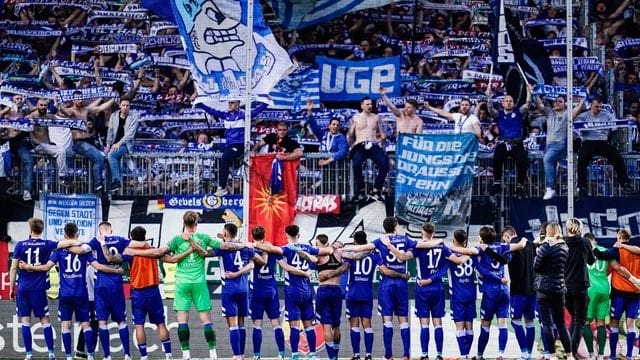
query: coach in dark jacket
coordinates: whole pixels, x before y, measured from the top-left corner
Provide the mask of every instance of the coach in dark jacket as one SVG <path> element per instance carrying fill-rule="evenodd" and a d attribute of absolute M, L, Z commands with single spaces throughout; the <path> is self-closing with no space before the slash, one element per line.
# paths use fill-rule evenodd
<path fill-rule="evenodd" d="M 586 319 L 588 304 L 588 289 L 590 285 L 587 265 L 593 264 L 595 260 L 590 241 L 582 237 L 582 224 L 580 220 L 576 218 L 572 218 L 567 221 L 567 229 L 568 235 L 566 242 L 569 250 L 565 274 L 565 280 L 567 291 L 565 297 L 566 306 L 571 316 L 570 330 L 572 347 L 575 356 L 577 356 L 577 350 L 582 337 Z"/>
<path fill-rule="evenodd" d="M 534 270 L 536 274 L 535 285 L 538 306 L 543 326 L 544 341 L 552 356 L 555 357 L 555 342 L 551 325 L 555 324 L 566 354 L 568 359 L 573 359 L 571 348 L 571 340 L 564 321 L 564 299 L 566 288 L 564 274 L 568 256 L 568 248 L 563 238 L 559 224 L 551 221 L 547 227 L 545 239 L 538 248 L 534 264 Z"/>

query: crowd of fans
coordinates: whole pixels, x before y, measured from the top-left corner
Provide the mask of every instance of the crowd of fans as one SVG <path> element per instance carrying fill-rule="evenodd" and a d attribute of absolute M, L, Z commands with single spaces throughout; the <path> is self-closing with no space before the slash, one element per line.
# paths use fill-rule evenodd
<path fill-rule="evenodd" d="M 0 113 L 3 119 L 0 134 L 4 166 L 0 170 L 0 178 L 21 176 L 21 180 L 8 190 L 31 200 L 34 164 L 33 153 L 41 153 L 56 159 L 59 183 L 69 183 L 65 157 L 75 154 L 89 158 L 92 164 L 93 188 L 97 193 L 117 190 L 123 186 L 119 162 L 126 153 L 145 151 L 223 152 L 219 170 L 209 174 L 219 194 L 225 194 L 232 164 L 242 153 L 237 131 L 230 138 L 234 121 L 244 116 L 238 102 L 230 102 L 228 112 L 191 108 L 197 94 L 176 27 L 141 7 L 136 1 L 57 3 L 42 1 L 5 1 L 0 31 L 2 35 L 0 67 L 2 74 Z M 492 40 L 489 3 L 481 1 L 435 1 L 405 4 L 399 3 L 347 14 L 320 25 L 297 30 L 281 29 L 270 7 L 264 3 L 265 18 L 279 44 L 289 50 L 297 64 L 314 66 L 316 55 L 355 60 L 400 55 L 403 98 L 389 99 L 381 88 L 379 101 L 372 101 L 370 111 L 359 104 L 327 102 L 320 104 L 323 116 L 316 116 L 316 127 L 324 128 L 338 118 L 337 126 L 347 136 L 355 169 L 362 165 L 364 157 L 353 158 L 359 145 L 372 140 L 382 151 L 364 155 L 373 157 L 380 171 L 372 190 L 375 197 L 382 189 L 388 166 L 386 155 L 398 132 L 418 132 L 438 128 L 448 120 L 476 135 L 484 152 L 495 152 L 498 169 L 504 157 L 517 157 L 519 191 L 525 180 L 528 151 L 545 151 L 545 143 L 565 144 L 559 130 L 567 109 L 562 96 L 528 89 L 529 98 L 523 104 L 506 92 L 503 79 L 490 72 Z M 575 56 L 598 56 L 602 46 L 605 55 L 576 70 L 574 84 L 586 85 L 587 101 L 576 101 L 579 110 L 589 110 L 594 103 L 602 106 L 607 120 L 623 118 L 634 121 L 616 131 L 633 132 L 639 117 L 639 95 L 638 32 L 633 1 L 586 1 L 575 17 L 590 21 L 566 26 L 562 1 L 506 1 L 513 16 L 519 17 L 523 36 L 543 40 L 545 51 L 560 62 L 565 52 L 561 41 L 570 27 L 577 38 Z M 317 131 L 312 131 L 305 111 L 289 112 L 278 121 L 264 121 L 259 115 L 266 106 L 254 104 L 252 115 L 257 122 L 252 135 L 257 144 L 269 143 L 260 139 L 265 135 L 285 131 L 310 152 L 324 149 Z M 614 146 L 605 152 L 585 153 L 579 167 L 582 172 L 594 154 L 605 156 L 614 164 L 625 193 L 635 193 Z M 379 128 L 361 138 L 353 129 L 352 115 L 357 112 L 379 114 Z M 555 146 L 544 167 L 557 167 L 555 162 L 566 158 L 566 148 Z M 507 127 L 500 119 L 513 113 L 519 118 L 517 127 Z M 560 68 L 554 75 L 554 85 L 566 85 L 565 73 Z M 554 182 L 547 178 L 545 199 L 555 195 Z M 501 191 L 500 176 L 495 177 L 492 195 Z M 621 95 L 622 105 L 606 103 L 615 95 Z M 165 139 L 162 146 L 150 144 L 146 139 Z M 69 125 L 62 120 L 83 120 L 82 126 Z M 601 131 L 598 141 L 610 136 L 609 131 Z M 362 180 L 356 176 L 358 191 L 362 190 Z M 298 50 L 305 45 L 317 45 L 312 49 Z M 606 81 L 612 73 L 613 87 Z"/>

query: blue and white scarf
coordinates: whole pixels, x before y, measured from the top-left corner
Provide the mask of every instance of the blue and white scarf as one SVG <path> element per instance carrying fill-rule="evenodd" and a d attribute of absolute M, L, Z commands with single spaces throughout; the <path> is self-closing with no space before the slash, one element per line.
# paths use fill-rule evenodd
<path fill-rule="evenodd" d="M 59 90 L 59 101 L 64 102 L 68 102 L 74 100 L 81 100 L 101 98 L 118 98 L 118 93 L 112 90 L 112 88 L 107 86 L 98 86 L 94 87 L 70 89 Z M 82 94 L 75 94 L 73 93 L 80 91 Z"/>
<path fill-rule="evenodd" d="M 364 54 L 362 50 L 359 46 L 354 45 L 342 44 L 303 44 L 301 45 L 295 45 L 289 48 L 288 51 L 289 56 L 293 56 L 297 53 L 301 51 L 327 50 L 342 50 L 351 51 L 356 57 L 360 58 L 364 58 Z"/>

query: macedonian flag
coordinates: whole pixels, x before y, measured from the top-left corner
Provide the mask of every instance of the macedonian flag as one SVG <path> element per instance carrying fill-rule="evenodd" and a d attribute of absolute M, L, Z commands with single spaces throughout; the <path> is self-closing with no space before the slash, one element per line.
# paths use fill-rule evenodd
<path fill-rule="evenodd" d="M 261 224 L 265 229 L 265 239 L 276 246 L 286 245 L 287 241 L 284 231 L 285 227 L 293 223 L 295 215 L 295 206 L 297 195 L 297 168 L 300 160 L 284 161 L 277 160 L 274 154 L 258 155 L 251 158 L 250 173 L 249 229 Z"/>

